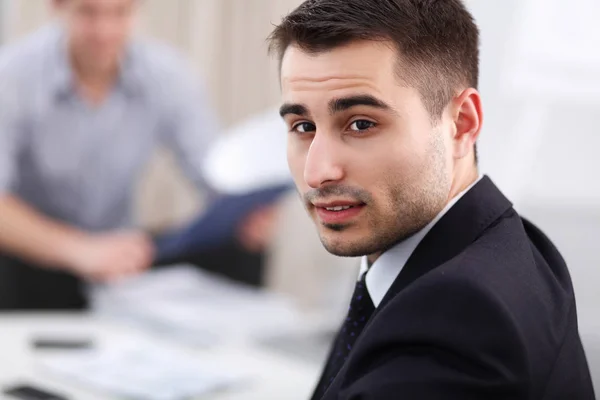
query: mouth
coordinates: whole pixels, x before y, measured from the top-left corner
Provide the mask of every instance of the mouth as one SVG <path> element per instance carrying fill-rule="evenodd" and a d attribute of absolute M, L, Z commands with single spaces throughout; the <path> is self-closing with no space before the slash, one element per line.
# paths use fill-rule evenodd
<path fill-rule="evenodd" d="M 363 210 L 366 204 L 353 202 L 354 203 L 346 202 L 332 202 L 328 203 L 322 203 L 312 204 L 315 208 L 318 217 L 323 224 L 344 224 L 349 222 L 360 214 Z"/>
<path fill-rule="evenodd" d="M 343 211 L 355 207 L 353 206 L 335 206 L 333 207 L 322 207 L 326 209 L 324 210 L 331 211 Z"/>

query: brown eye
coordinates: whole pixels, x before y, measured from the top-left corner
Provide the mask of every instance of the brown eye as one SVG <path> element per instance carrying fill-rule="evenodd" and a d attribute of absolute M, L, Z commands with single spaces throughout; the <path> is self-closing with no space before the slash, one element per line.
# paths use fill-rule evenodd
<path fill-rule="evenodd" d="M 302 122 L 293 126 L 292 131 L 294 131 L 300 133 L 313 132 L 316 130 L 316 126 L 314 124 L 306 122 Z"/>
<path fill-rule="evenodd" d="M 350 130 L 355 131 L 364 131 L 368 130 L 372 128 L 376 125 L 375 123 L 367 120 L 358 120 L 353 122 L 350 126 Z"/>

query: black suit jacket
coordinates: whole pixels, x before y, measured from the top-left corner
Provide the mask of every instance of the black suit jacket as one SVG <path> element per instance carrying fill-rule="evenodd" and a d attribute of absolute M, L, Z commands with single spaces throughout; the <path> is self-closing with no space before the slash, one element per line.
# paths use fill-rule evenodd
<path fill-rule="evenodd" d="M 548 238 L 533 225 L 520 217 L 488 177 L 484 178 L 460 199 L 421 241 L 357 340 L 346 362 L 322 398 L 351 400 L 397 400 L 593 400 L 594 395 L 587 363 L 578 332 L 577 315 L 572 285 L 565 262 Z"/>

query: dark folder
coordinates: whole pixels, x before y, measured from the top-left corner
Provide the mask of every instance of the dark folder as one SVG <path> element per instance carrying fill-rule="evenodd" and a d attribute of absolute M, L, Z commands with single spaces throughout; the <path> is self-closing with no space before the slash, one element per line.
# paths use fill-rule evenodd
<path fill-rule="evenodd" d="M 156 263 L 160 264 L 162 260 L 174 259 L 186 255 L 211 249 L 232 239 L 235 235 L 237 227 L 251 212 L 263 206 L 271 204 L 293 187 L 291 183 L 276 185 L 237 195 L 229 195 L 221 196 L 214 200 L 200 216 L 189 225 L 181 229 L 162 236 L 156 240 L 157 252 Z"/>

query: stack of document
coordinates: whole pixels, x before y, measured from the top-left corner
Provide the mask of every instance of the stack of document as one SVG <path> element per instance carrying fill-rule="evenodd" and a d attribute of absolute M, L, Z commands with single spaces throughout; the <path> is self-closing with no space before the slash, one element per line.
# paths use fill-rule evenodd
<path fill-rule="evenodd" d="M 143 324 L 145 329 L 149 329 L 172 336 L 180 342 L 197 345 L 211 345 L 220 340 L 231 341 L 253 341 L 292 331 L 301 324 L 301 315 L 291 301 L 274 294 L 217 277 L 190 266 L 180 265 L 150 272 L 140 277 L 114 285 L 93 288 L 91 298 L 96 312 L 114 317 L 119 317 Z"/>
<path fill-rule="evenodd" d="M 231 367 L 221 368 L 186 353 L 147 343 L 142 340 L 130 340 L 123 342 L 112 342 L 106 346 L 88 350 L 81 350 L 58 354 L 50 354 L 39 357 L 38 363 L 46 371 L 76 384 L 95 389 L 98 393 L 113 397 L 150 400 L 179 400 L 199 397 L 211 392 L 239 383 L 248 378 L 241 371 L 235 372 Z"/>

